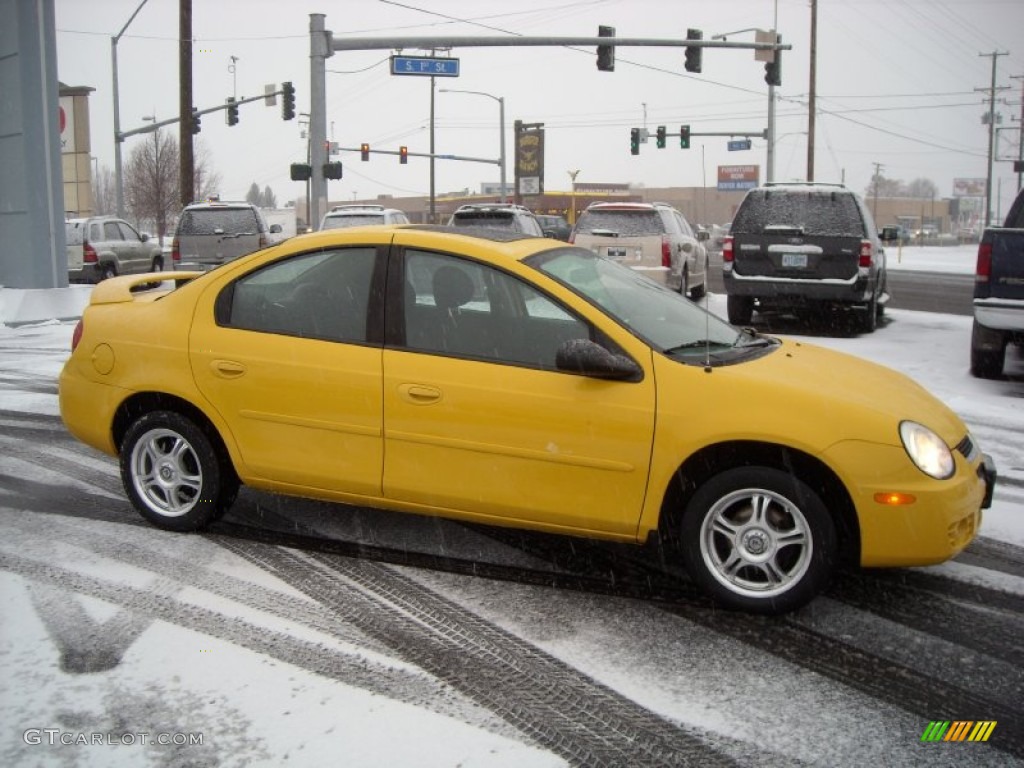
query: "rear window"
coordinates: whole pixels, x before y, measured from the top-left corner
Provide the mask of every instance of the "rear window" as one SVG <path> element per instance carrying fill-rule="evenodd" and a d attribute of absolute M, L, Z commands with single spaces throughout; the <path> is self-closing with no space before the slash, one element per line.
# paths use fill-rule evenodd
<path fill-rule="evenodd" d="M 518 231 L 514 214 L 506 211 L 482 212 L 475 211 L 463 213 L 456 212 L 453 216 L 451 224 L 455 226 L 481 226 L 491 228 L 506 229 L 512 231 Z"/>
<path fill-rule="evenodd" d="M 748 193 L 732 224 L 732 235 L 761 234 L 769 227 L 789 227 L 801 229 L 807 236 L 829 236 L 864 237 L 865 229 L 856 200 L 853 194 L 815 191 L 804 191 L 759 190 Z"/>
<path fill-rule="evenodd" d="M 82 245 L 83 241 L 84 227 L 82 226 L 83 222 L 66 222 L 66 245 Z"/>
<path fill-rule="evenodd" d="M 184 212 L 180 221 L 178 231 L 178 235 L 211 235 L 223 233 L 240 234 L 260 234 L 259 223 L 253 210 L 245 208 L 235 209 L 195 209 Z"/>
<path fill-rule="evenodd" d="M 577 225 L 577 233 L 590 233 L 596 230 L 609 230 L 622 235 L 657 235 L 664 234 L 665 230 L 663 222 L 657 211 L 653 210 L 587 210 L 581 216 Z"/>
<path fill-rule="evenodd" d="M 383 214 L 359 214 L 352 215 L 328 216 L 324 218 L 322 229 L 327 229 L 353 227 L 367 225 L 377 225 L 385 223 Z"/>

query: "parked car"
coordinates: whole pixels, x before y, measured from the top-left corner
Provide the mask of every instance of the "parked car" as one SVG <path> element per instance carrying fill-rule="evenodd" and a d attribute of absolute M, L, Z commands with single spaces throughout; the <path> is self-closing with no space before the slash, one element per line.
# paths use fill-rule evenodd
<path fill-rule="evenodd" d="M 859 328 L 864 332 L 873 332 L 889 298 L 885 252 L 882 239 L 861 196 L 841 185 L 817 183 L 771 183 L 749 191 L 739 206 L 723 248 L 723 274 L 729 322 L 739 325 L 749 325 L 754 311 L 773 309 L 816 312 L 837 308 L 854 308 L 858 312 Z"/>
<path fill-rule="evenodd" d="M 69 219 L 65 223 L 69 282 L 93 283 L 120 275 L 145 273 L 162 271 L 164 264 L 161 246 L 146 234 L 140 233 L 129 223 L 117 218 L 107 216 Z"/>
<path fill-rule="evenodd" d="M 393 224 L 404 224 L 409 223 L 409 219 L 403 211 L 378 205 L 353 204 L 332 207 L 330 211 L 324 215 L 321 221 L 320 230 L 328 229 L 368 225 Z"/>
<path fill-rule="evenodd" d="M 565 217 L 561 215 L 535 214 L 545 236 L 567 242 L 571 234 L 572 228 Z"/>
<path fill-rule="evenodd" d="M 487 203 L 485 204 L 468 204 L 460 206 L 453 214 L 447 225 L 451 227 L 483 227 L 521 233 L 542 238 L 545 235 L 537 219 L 529 209 L 523 206 L 511 204 Z"/>
<path fill-rule="evenodd" d="M 61 416 L 73 436 L 119 459 L 125 492 L 140 514 L 159 527 L 183 532 L 203 528 L 230 508 L 241 483 L 266 491 L 483 523 L 638 544 L 658 540 L 669 569 L 680 564 L 724 606 L 771 614 L 796 608 L 819 593 L 840 561 L 885 568 L 942 562 L 962 550 L 975 536 L 995 483 L 994 469 L 957 415 L 902 374 L 838 352 L 737 329 L 671 290 L 587 249 L 498 230 L 408 226 L 333 230 L 299 236 L 206 273 L 178 273 L 172 288 L 132 291 L 145 277 L 120 277 L 97 286 L 79 324 L 59 382 Z"/>
<path fill-rule="evenodd" d="M 283 231 L 279 224 L 268 227 L 263 215 L 257 206 L 244 202 L 207 201 L 190 204 L 183 209 L 172 243 L 172 261 L 176 270 L 208 270 L 270 245 L 270 235 Z"/>
<path fill-rule="evenodd" d="M 580 215 L 570 241 L 637 270 L 654 281 L 698 300 L 706 291 L 708 258 L 704 244 L 680 211 L 664 203 L 616 203 L 592 203 Z"/>
<path fill-rule="evenodd" d="M 985 229 L 978 247 L 973 304 L 974 311 L 970 355 L 970 369 L 974 376 L 987 379 L 997 379 L 1003 375 L 1007 345 L 1012 344 L 1024 347 L 1024 191 L 1020 191 L 1001 227 L 989 227 Z"/>

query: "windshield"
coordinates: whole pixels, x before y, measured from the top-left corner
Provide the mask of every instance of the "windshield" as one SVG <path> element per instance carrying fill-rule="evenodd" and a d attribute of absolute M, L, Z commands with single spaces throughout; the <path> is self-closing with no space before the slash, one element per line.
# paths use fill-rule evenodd
<path fill-rule="evenodd" d="M 526 259 L 525 263 L 552 277 L 602 310 L 658 351 L 675 356 L 696 357 L 749 344 L 755 337 L 750 333 L 742 332 L 675 292 L 662 287 L 637 272 L 583 248 L 566 248 L 542 252 Z"/>

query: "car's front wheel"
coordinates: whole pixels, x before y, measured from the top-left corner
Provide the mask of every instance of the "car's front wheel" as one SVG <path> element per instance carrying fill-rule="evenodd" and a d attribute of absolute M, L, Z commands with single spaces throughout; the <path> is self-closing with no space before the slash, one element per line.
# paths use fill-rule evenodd
<path fill-rule="evenodd" d="M 773 468 L 750 466 L 727 470 L 713 477 L 697 489 L 685 508 L 679 530 L 679 542 L 687 569 L 694 581 L 724 607 L 759 613 L 773 614 L 791 611 L 807 603 L 826 586 L 836 555 L 836 534 L 834 524 L 822 499 L 804 482 L 792 475 Z"/>
<path fill-rule="evenodd" d="M 238 489 L 238 482 L 231 467 L 204 432 L 190 419 L 172 411 L 155 411 L 138 418 L 128 429 L 120 450 L 120 464 L 123 486 L 133 505 L 147 520 L 162 528 L 179 531 L 192 531 L 202 528 L 219 518 L 232 505 Z"/>

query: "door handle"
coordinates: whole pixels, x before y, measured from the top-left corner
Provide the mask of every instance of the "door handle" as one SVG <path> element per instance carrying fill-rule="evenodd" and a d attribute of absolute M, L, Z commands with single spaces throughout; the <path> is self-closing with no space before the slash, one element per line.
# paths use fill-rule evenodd
<path fill-rule="evenodd" d="M 222 378 L 232 379 L 241 377 L 246 371 L 245 366 L 238 362 L 227 360 L 214 360 L 209 364 L 214 374 Z"/>
<path fill-rule="evenodd" d="M 403 399 L 415 405 L 426 405 L 435 403 L 440 401 L 442 397 L 441 391 L 437 388 L 418 384 L 401 384 L 398 388 L 400 394 Z"/>

